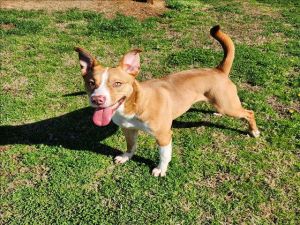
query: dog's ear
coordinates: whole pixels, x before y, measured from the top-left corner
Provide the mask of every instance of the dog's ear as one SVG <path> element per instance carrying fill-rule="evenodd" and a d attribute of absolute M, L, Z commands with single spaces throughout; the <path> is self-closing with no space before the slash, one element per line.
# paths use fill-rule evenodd
<path fill-rule="evenodd" d="M 139 53 L 142 51 L 139 49 L 134 49 L 125 54 L 120 61 L 120 62 L 119 66 L 126 72 L 131 75 L 135 76 L 139 73 L 140 67 L 140 58 Z"/>
<path fill-rule="evenodd" d="M 98 64 L 95 58 L 90 55 L 87 51 L 82 48 L 78 47 L 75 47 L 75 51 L 78 52 L 82 75 L 85 76 L 94 66 L 98 65 Z"/>

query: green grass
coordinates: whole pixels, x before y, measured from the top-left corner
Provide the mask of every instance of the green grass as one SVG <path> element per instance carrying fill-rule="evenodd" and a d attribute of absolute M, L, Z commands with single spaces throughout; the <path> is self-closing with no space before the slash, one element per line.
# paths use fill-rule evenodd
<path fill-rule="evenodd" d="M 299 5 L 297 1 L 262 0 L 258 1 L 167 0 L 170 10 L 160 17 L 147 19 L 143 21 L 121 15 L 109 20 L 95 12 L 72 10 L 60 12 L 0 10 L 1 58 L 0 111 L 0 224 L 243 224 L 299 224 L 299 169 L 300 89 L 299 68 L 300 62 Z M 262 133 L 260 138 L 254 139 L 245 134 L 247 127 L 245 122 L 227 117 L 214 117 L 210 106 L 203 103 L 196 104 L 192 109 L 174 122 L 173 156 L 166 179 L 151 177 L 151 169 L 158 163 L 158 152 L 153 138 L 141 132 L 138 141 L 139 147 L 136 156 L 124 165 L 115 165 L 112 160 L 114 156 L 125 150 L 126 144 L 120 129 L 113 125 L 103 128 L 95 127 L 91 121 L 92 110 L 88 106 L 80 73 L 77 55 L 73 50 L 73 46 L 82 46 L 94 53 L 103 65 L 115 66 L 123 53 L 132 48 L 140 48 L 144 50 L 142 54 L 142 69 L 138 80 L 161 77 L 171 72 L 192 68 L 214 66 L 222 59 L 221 47 L 209 36 L 209 28 L 218 23 L 230 35 L 236 44 L 236 56 L 230 78 L 236 83 L 244 106 L 255 111 L 258 125 Z"/>

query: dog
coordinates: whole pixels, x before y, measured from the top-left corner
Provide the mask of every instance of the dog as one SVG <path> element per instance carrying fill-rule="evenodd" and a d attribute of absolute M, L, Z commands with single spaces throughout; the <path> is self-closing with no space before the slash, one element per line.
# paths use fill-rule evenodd
<path fill-rule="evenodd" d="M 172 133 L 171 128 L 173 120 L 181 115 L 185 112 L 195 103 L 201 101 L 212 103 L 219 115 L 226 115 L 238 118 L 242 118 L 248 120 L 250 134 L 255 137 L 258 137 L 260 133 L 257 127 L 253 111 L 244 109 L 237 94 L 237 88 L 229 78 L 229 73 L 231 69 L 235 52 L 234 44 L 229 36 L 221 31 L 220 26 L 218 25 L 211 28 L 210 33 L 222 46 L 224 53 L 223 59 L 216 68 L 193 69 L 176 73 L 157 79 L 148 80 L 143 82 L 136 81 L 140 68 L 140 49 L 131 50 L 122 57 L 117 67 L 111 68 L 101 66 L 97 60 L 89 53 L 84 49 L 77 47 L 75 49 L 79 54 L 79 60 L 82 74 L 91 106 L 95 108 L 93 116 L 93 122 L 98 126 L 105 126 L 109 124 L 111 120 L 116 124 L 122 128 L 127 144 L 127 152 L 114 158 L 116 163 L 124 163 L 130 159 L 136 150 L 137 146 L 136 141 L 139 129 L 154 136 L 159 148 L 160 160 L 158 166 L 151 171 L 154 176 L 166 176 L 168 165 L 171 160 L 172 148 Z"/>

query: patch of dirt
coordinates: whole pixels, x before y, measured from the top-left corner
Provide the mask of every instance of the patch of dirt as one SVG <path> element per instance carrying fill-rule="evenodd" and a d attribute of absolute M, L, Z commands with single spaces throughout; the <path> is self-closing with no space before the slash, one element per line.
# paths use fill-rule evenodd
<path fill-rule="evenodd" d="M 91 178 L 91 182 L 87 183 L 82 187 L 88 191 L 97 191 L 98 188 L 100 183 L 99 180 L 103 177 L 112 174 L 113 171 L 115 167 L 115 165 L 113 164 L 104 169 L 102 169 L 96 172 L 94 176 Z"/>
<path fill-rule="evenodd" d="M 34 187 L 34 185 L 31 180 L 27 179 L 17 179 L 19 180 L 15 180 L 8 184 L 8 186 L 6 188 L 6 192 L 12 192 L 18 188 L 21 187 Z"/>
<path fill-rule="evenodd" d="M 120 13 L 125 15 L 128 16 L 133 16 L 140 19 L 144 19 L 148 17 L 158 16 L 162 15 L 165 11 L 166 10 L 165 5 L 163 0 L 158 0 L 154 1 L 154 4 L 149 4 L 141 2 L 126 0 L 103 0 L 98 3 L 99 7 L 98 11 L 102 12 L 103 13 L 108 17 L 113 17 L 116 13 Z"/>
<path fill-rule="evenodd" d="M 70 56 L 66 54 L 66 55 L 63 56 L 62 60 L 64 67 L 73 67 L 77 65 L 78 65 L 78 61 L 77 59 L 75 60 L 74 58 L 70 58 Z"/>
<path fill-rule="evenodd" d="M 258 206 L 261 213 L 261 216 L 266 219 L 274 221 L 274 220 L 276 217 L 274 213 L 275 211 L 274 206 L 274 202 L 273 204 L 274 200 L 272 198 L 270 202 L 266 202 L 262 203 Z"/>
<path fill-rule="evenodd" d="M 28 84 L 28 78 L 24 76 L 22 76 L 20 77 L 12 82 L 13 83 L 4 83 L 2 87 L 2 89 L 4 92 L 8 92 L 14 94 L 12 95 L 17 95 L 19 91 L 25 90 L 25 89 Z"/>
<path fill-rule="evenodd" d="M 5 30 L 11 30 L 15 28 L 17 26 L 15 24 L 11 23 L 3 23 L 5 24 L 0 24 L 0 29 Z"/>
<path fill-rule="evenodd" d="M 199 179 L 193 183 L 193 185 L 198 187 L 202 187 L 204 186 L 212 189 L 216 189 L 219 185 L 225 182 L 238 180 L 239 178 L 238 176 L 230 174 L 230 173 L 218 171 L 216 174 L 209 177 L 205 179 Z M 232 194 L 228 194 L 232 197 Z"/>
<path fill-rule="evenodd" d="M 189 200 L 184 197 L 185 198 L 182 198 L 180 202 L 180 206 L 185 213 L 187 213 L 191 210 L 192 206 L 192 204 Z"/>
<path fill-rule="evenodd" d="M 163 0 L 154 0 L 154 4 L 150 4 L 142 1 L 124 0 L 92 0 L 56 1 L 48 1 L 50 0 L 42 1 L 32 0 L 27 1 L 11 0 L 2 0 L 0 4 L 0 8 L 5 9 L 11 9 L 34 10 L 59 11 L 68 10 L 68 9 L 77 8 L 83 10 L 88 10 L 97 11 L 105 14 L 109 18 L 113 17 L 117 13 L 123 14 L 127 16 L 131 16 L 135 17 L 139 19 L 144 19 L 148 17 L 158 16 L 165 12 L 166 8 Z"/>
<path fill-rule="evenodd" d="M 217 174 L 216 175 L 211 177 L 207 179 L 205 184 L 207 187 L 215 189 L 216 187 L 224 182 L 229 181 L 237 180 L 239 178 L 235 176 L 228 173 L 222 172 L 217 172 Z"/>
<path fill-rule="evenodd" d="M 243 89 L 252 91 L 253 92 L 259 92 L 262 88 L 259 86 L 252 86 L 251 84 L 247 83 L 241 83 L 239 86 Z"/>
<path fill-rule="evenodd" d="M 270 97 L 267 99 L 267 103 L 272 106 L 273 109 L 281 116 L 286 116 L 287 112 L 288 109 L 274 97 Z"/>
<path fill-rule="evenodd" d="M 37 165 L 33 167 L 20 167 L 16 172 L 15 176 L 21 176 L 19 177 L 15 177 L 8 185 L 6 190 L 7 192 L 11 192 L 21 187 L 33 187 L 39 182 L 43 182 L 47 181 L 48 177 L 48 173 L 50 169 L 50 168 L 44 165 Z M 31 177 L 33 178 L 29 179 L 22 178 L 22 175 L 26 175 L 25 174 L 33 176 Z"/>
<path fill-rule="evenodd" d="M 277 19 L 281 17 L 279 10 L 275 7 L 271 7 L 263 4 L 255 3 L 255 4 L 245 1 L 243 2 L 242 0 L 242 4 L 241 2 L 244 11 L 247 12 L 248 15 L 255 16 L 269 16 L 275 19 Z"/>
<path fill-rule="evenodd" d="M 272 106 L 273 109 L 277 112 L 279 116 L 286 117 L 290 116 L 293 112 L 294 113 L 300 112 L 300 106 L 296 103 L 292 103 L 291 106 L 287 106 L 283 104 L 275 97 L 270 97 L 267 99 L 267 103 Z"/>
<path fill-rule="evenodd" d="M 267 43 L 271 41 L 278 40 L 287 40 L 287 38 L 282 32 L 274 33 L 268 38 L 264 33 L 267 25 L 267 21 L 272 20 L 278 20 L 282 17 L 279 9 L 275 9 L 274 7 L 270 7 L 264 4 L 254 3 L 250 1 L 236 1 L 242 4 L 237 8 L 242 11 L 242 13 L 232 12 L 216 12 L 215 7 L 211 6 L 204 8 L 204 11 L 208 12 L 214 17 L 216 21 L 223 21 L 221 22 L 225 30 L 231 36 L 235 43 L 239 43 L 251 45 L 259 45 Z M 220 6 L 229 7 L 229 10 L 234 1 L 230 2 L 226 1 L 220 1 Z"/>
<path fill-rule="evenodd" d="M 0 146 L 0 152 L 3 152 L 8 150 L 11 148 L 7 145 L 5 146 Z"/>

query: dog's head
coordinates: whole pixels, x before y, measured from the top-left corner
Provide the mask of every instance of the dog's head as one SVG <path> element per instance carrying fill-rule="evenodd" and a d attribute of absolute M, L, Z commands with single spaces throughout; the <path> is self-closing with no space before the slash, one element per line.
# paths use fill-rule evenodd
<path fill-rule="evenodd" d="M 115 112 L 133 92 L 133 84 L 140 68 L 140 58 L 139 56 L 140 50 L 136 49 L 130 51 L 122 57 L 117 67 L 110 68 L 101 66 L 97 60 L 82 48 L 74 48 L 79 54 L 79 58 L 82 74 L 85 84 L 91 106 L 95 108 L 95 112 L 93 118 L 94 123 L 99 126 L 104 126 L 108 124 Z"/>

